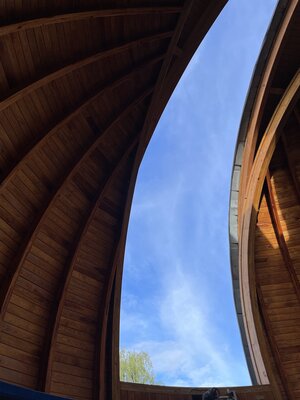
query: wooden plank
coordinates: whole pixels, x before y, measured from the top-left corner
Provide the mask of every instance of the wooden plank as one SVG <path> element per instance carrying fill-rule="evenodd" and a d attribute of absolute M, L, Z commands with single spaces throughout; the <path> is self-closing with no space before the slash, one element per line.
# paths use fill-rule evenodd
<path fill-rule="evenodd" d="M 78 368 L 78 372 L 80 370 L 84 370 L 90 374 L 94 373 L 93 372 L 93 364 L 94 360 L 92 359 L 84 359 L 74 356 L 76 355 L 71 355 L 65 354 L 61 352 L 57 352 L 55 355 L 55 362 L 59 363 L 64 366 L 68 369 L 70 366 L 74 366 Z"/>
<path fill-rule="evenodd" d="M 76 264 L 81 245 L 90 226 L 94 219 L 94 216 L 102 199 L 107 187 L 109 187 L 111 183 L 130 154 L 137 144 L 137 139 L 135 139 L 128 147 L 109 174 L 108 174 L 106 179 L 101 186 L 95 202 L 91 207 L 88 214 L 88 217 L 82 226 L 76 242 L 74 244 L 73 254 L 70 260 L 70 262 L 66 269 L 67 272 L 59 292 L 59 299 L 58 307 L 52 311 L 54 317 L 54 324 L 50 329 L 50 334 L 49 347 L 45 357 L 45 364 L 47 360 L 47 370 L 43 374 L 45 380 L 44 383 L 44 388 L 47 392 L 51 384 L 52 365 L 56 348 L 57 334 L 64 305 L 67 296 L 70 297 L 68 293 L 68 288 L 72 281 L 73 272 Z M 76 277 L 84 275 L 77 273 Z M 79 305 L 82 299 L 78 299 Z M 97 289 L 100 290 L 99 285 L 97 285 Z"/>
<path fill-rule="evenodd" d="M 268 362 L 267 350 L 264 346 L 265 341 L 260 324 L 257 306 L 255 302 L 254 250 L 255 230 L 258 207 L 267 170 L 275 148 L 277 139 L 285 117 L 295 104 L 299 95 L 300 77 L 299 71 L 295 75 L 273 114 L 269 124 L 266 130 L 257 153 L 248 182 L 247 191 L 244 202 L 244 206 L 241 220 L 241 228 L 239 242 L 240 284 L 241 298 L 247 338 L 251 345 L 249 348 L 254 364 L 258 381 L 264 382 L 264 375 L 265 371 L 262 353 L 266 354 L 264 360 Z"/>
<path fill-rule="evenodd" d="M 19 385 L 30 388 L 35 388 L 36 384 L 36 378 L 29 375 L 8 369 L 4 367 L 0 366 L 0 374 L 3 380 L 10 383 Z"/>
<path fill-rule="evenodd" d="M 51 393 L 56 394 L 62 396 L 69 396 L 72 398 L 76 397 L 84 399 L 84 400 L 93 398 L 92 397 L 93 393 L 92 389 L 90 389 L 82 388 L 76 385 L 76 381 L 75 379 L 73 385 L 63 383 L 52 382 L 51 387 Z"/>
<path fill-rule="evenodd" d="M 64 384 L 64 383 L 69 384 L 74 384 L 74 382 L 76 382 L 76 386 L 83 387 L 81 388 L 93 389 L 93 380 L 91 376 L 87 377 L 78 376 L 77 375 L 75 380 L 73 375 L 67 372 L 63 373 L 64 372 L 59 372 L 59 373 L 54 371 L 52 375 L 53 377 L 53 382 L 56 382 Z"/>
<path fill-rule="evenodd" d="M 287 398 L 291 399 L 294 397 L 294 393 L 288 382 L 289 382 L 288 377 L 282 363 L 280 352 L 277 345 L 277 341 L 274 336 L 272 326 L 267 313 L 263 295 L 259 286 L 258 285 L 256 289 L 261 308 L 260 308 L 265 325 L 268 339 L 272 350 L 272 354 L 275 360 L 276 366 L 281 379 L 281 382 L 284 389 L 285 395 Z"/>
<path fill-rule="evenodd" d="M 123 75 L 122 75 L 115 80 L 95 90 L 72 111 L 47 132 L 41 135 L 37 135 L 36 138 L 29 147 L 24 149 L 24 152 L 20 152 L 20 154 L 15 154 L 15 162 L 2 178 L 0 189 L 1 190 L 7 186 L 8 182 L 15 176 L 17 172 L 21 171 L 26 164 L 31 158 L 34 152 L 41 149 L 46 143 L 48 141 L 56 134 L 87 108 L 89 107 L 106 92 L 118 87 L 128 80 L 133 79 L 136 74 L 156 63 L 162 61 L 162 56 L 157 56 L 152 59 L 139 65 Z"/>
<path fill-rule="evenodd" d="M 73 379 L 76 379 L 76 377 L 80 377 L 89 378 L 94 375 L 93 374 L 90 369 L 86 369 L 78 366 L 64 364 L 56 361 L 53 364 L 53 372 L 66 373 L 73 376 Z"/>
<path fill-rule="evenodd" d="M 36 324 L 29 321 L 25 319 L 25 315 L 22 316 L 22 317 L 12 314 L 12 312 L 7 311 L 6 316 L 5 314 L 4 322 L 5 322 L 10 325 L 21 329 L 25 332 L 32 337 L 32 342 L 42 344 L 42 342 L 41 341 L 45 331 L 45 327 L 36 325 Z"/>
<path fill-rule="evenodd" d="M 267 189 L 266 196 L 268 206 L 273 225 L 274 230 L 280 249 L 287 270 L 290 278 L 293 285 L 299 302 L 300 302 L 300 283 L 297 277 L 289 252 L 283 233 L 281 225 L 278 214 L 277 208 L 274 197 L 273 193 L 271 180 L 269 171 L 266 176 Z"/>
<path fill-rule="evenodd" d="M 17 32 L 21 32 L 25 30 L 34 29 L 38 27 L 43 27 L 51 25 L 63 24 L 68 22 L 72 22 L 80 20 L 91 20 L 95 18 L 104 18 L 134 16 L 142 15 L 161 14 L 159 15 L 167 14 L 180 13 L 183 7 L 169 6 L 152 6 L 150 7 L 131 7 L 107 9 L 98 9 L 57 15 L 18 22 L 14 24 L 5 25 L 0 27 L 0 36 L 8 35 Z"/>
<path fill-rule="evenodd" d="M 258 127 L 261 121 L 261 111 L 266 100 L 275 66 L 277 65 L 276 60 L 285 42 L 287 28 L 291 21 L 298 4 L 298 0 L 292 0 L 290 3 L 281 25 L 280 26 L 274 42 L 268 56 L 268 61 L 261 78 L 259 86 L 257 91 L 256 98 L 251 114 L 252 113 L 247 131 L 247 137 L 245 147 L 245 151 L 243 155 L 243 161 L 240 179 L 239 202 L 239 207 L 238 214 L 241 215 L 243 211 L 241 207 L 244 203 L 244 200 L 250 175 L 253 164 L 258 132 L 259 131 Z M 241 228 L 240 221 L 239 223 L 239 228 Z"/>
<path fill-rule="evenodd" d="M 95 347 L 94 343 L 89 341 L 85 341 L 83 338 L 79 339 L 71 335 L 66 335 L 59 331 L 57 335 L 57 344 L 63 344 L 65 345 L 85 352 L 85 354 L 91 358 L 93 358 Z"/>
<path fill-rule="evenodd" d="M 29 310 L 24 309 L 24 308 L 14 304 L 11 301 L 8 308 L 8 312 L 27 321 L 37 325 L 43 328 L 44 329 L 47 325 L 47 321 L 45 317 L 46 316 L 41 316 L 34 313 Z"/>
<path fill-rule="evenodd" d="M 78 171 L 82 163 L 88 158 L 101 142 L 110 132 L 113 127 L 117 124 L 138 104 L 146 98 L 152 93 L 153 88 L 147 88 L 119 113 L 116 117 L 102 133 L 101 135 L 95 138 L 91 146 L 87 149 L 85 153 L 79 157 L 71 167 L 61 179 L 56 190 L 45 203 L 36 219 L 36 221 L 32 226 L 32 230 L 28 234 L 27 239 L 25 239 L 20 249 L 14 266 L 11 266 L 10 271 L 10 275 L 6 275 L 6 281 L 1 288 L 1 312 L 0 317 L 4 315 L 14 286 L 24 261 L 29 253 L 35 239 L 41 227 L 49 216 L 49 212 L 54 204 L 56 200 L 60 196 L 61 192 L 65 187 L 73 178 L 73 177 Z"/>
<path fill-rule="evenodd" d="M 26 335 L 24 338 L 20 339 L 17 335 L 18 334 L 13 335 L 11 331 L 5 332 L 7 331 L 4 331 L 0 333 L 1 343 L 6 345 L 13 349 L 24 351 L 25 348 L 27 353 L 35 357 L 39 357 L 41 352 L 41 349 L 39 345 L 35 344 L 30 341 L 28 341 Z M 10 327 L 13 328 L 16 332 L 18 328 Z M 7 330 L 7 327 L 4 328 Z"/>

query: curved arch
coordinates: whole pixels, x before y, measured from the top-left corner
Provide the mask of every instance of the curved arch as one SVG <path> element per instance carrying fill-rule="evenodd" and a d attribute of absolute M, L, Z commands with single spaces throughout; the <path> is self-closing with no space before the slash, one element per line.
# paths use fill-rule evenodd
<path fill-rule="evenodd" d="M 242 199 L 246 196 L 248 181 L 251 170 L 253 164 L 258 135 L 259 125 L 261 121 L 263 110 L 270 87 L 271 79 L 274 74 L 278 62 L 280 51 L 281 53 L 286 37 L 286 31 L 291 21 L 298 3 L 298 0 L 292 0 L 283 21 L 271 50 L 266 67 L 259 83 L 259 87 L 256 96 L 254 107 L 251 111 L 251 117 L 247 131 L 247 136 L 245 146 L 245 150 L 243 154 L 243 161 L 241 171 L 240 180 L 239 203 L 239 212 L 243 214 L 243 209 L 240 209 L 242 203 Z M 283 11 L 285 7 L 283 4 Z"/>
<path fill-rule="evenodd" d="M 2 8 L 8 25 L 0 29 L 0 35 L 3 41 L 3 68 L 0 67 L 0 82 L 8 96 L 0 105 L 3 115 L 3 151 L 0 155 L 1 167 L 6 178 L 0 190 L 4 200 L 0 207 L 1 219 L 0 264 L 1 278 L 7 281 L 2 288 L 2 302 L 0 354 L 5 364 L 0 365 L 0 379 L 35 389 L 39 387 L 38 376 L 43 364 L 52 364 L 46 353 L 42 356 L 42 347 L 47 339 L 47 327 L 51 325 L 56 348 L 50 380 L 50 392 L 65 396 L 103 399 L 105 385 L 109 396 L 112 381 L 118 383 L 116 352 L 116 336 L 112 330 L 117 324 L 123 249 L 136 174 L 147 144 L 162 111 L 194 51 L 225 4 L 226 0 L 202 1 L 180 0 L 172 2 L 159 0 L 152 6 L 131 7 L 122 6 L 119 0 L 104 3 L 113 9 L 97 10 L 100 20 L 89 25 L 89 18 L 98 16 L 83 2 L 80 6 L 68 7 L 68 2 L 43 8 L 38 3 L 32 8 L 26 5 L 5 3 Z M 108 180 L 106 193 L 100 194 L 99 206 L 94 216 L 87 220 L 101 190 L 100 186 L 108 177 L 107 167 L 115 165 L 122 155 L 124 162 L 113 179 Z M 91 83 L 101 81 L 107 88 L 115 89 L 93 104 L 92 99 L 102 87 L 95 88 Z M 78 22 L 83 33 L 76 31 L 76 43 L 72 40 L 75 26 L 71 21 L 84 19 L 85 23 Z M 55 295 L 64 288 L 69 292 L 57 303 Z M 21 9 L 30 20 L 19 22 Z M 65 280 L 61 289 L 59 279 L 65 274 L 72 278 Z M 63 9 L 62 14 L 53 16 L 53 9 Z M 133 71 L 148 65 L 138 76 Z M 89 6 L 98 7 L 98 0 L 92 0 Z M 120 395 L 120 388 L 114 389 L 116 400 Z M 133 147 L 126 158 L 127 149 L 131 142 Z M 83 68 L 99 59 L 101 63 Z M 113 79 L 125 81 L 120 87 Z M 107 132 L 100 138 L 100 127 Z M 108 125 L 118 123 L 110 132 Z M 60 329 L 56 338 L 55 330 L 58 325 Z M 51 318 L 61 322 L 51 324 Z M 126 81 L 130 74 L 135 79 Z M 58 65 L 64 59 L 64 67 Z M 44 12 L 46 18 L 39 18 Z M 75 262 L 74 250 L 78 256 Z M 28 51 L 29 59 L 24 58 Z"/>
<path fill-rule="evenodd" d="M 256 291 L 254 269 L 254 229 L 258 209 L 258 205 L 268 167 L 276 145 L 282 127 L 288 114 L 298 98 L 300 94 L 300 71 L 298 71 L 283 96 L 272 117 L 264 135 L 256 155 L 250 175 L 246 193 L 246 197 L 241 224 L 240 247 L 239 260 L 240 258 L 240 287 L 243 312 L 246 332 L 250 348 L 251 356 L 256 369 L 257 376 L 264 372 L 261 368 L 261 349 L 264 353 L 264 339 L 261 332 L 258 332 L 256 328 L 260 326 L 256 300 Z"/>

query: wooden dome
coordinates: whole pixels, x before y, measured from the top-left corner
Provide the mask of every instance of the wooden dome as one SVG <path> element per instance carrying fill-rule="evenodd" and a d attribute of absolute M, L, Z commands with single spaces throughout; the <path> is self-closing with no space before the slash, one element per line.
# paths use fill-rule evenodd
<path fill-rule="evenodd" d="M 230 224 L 232 268 L 237 311 L 253 382 L 261 384 L 270 382 L 277 399 L 300 399 L 300 101 L 300 4 L 298 0 L 279 1 L 279 2 L 256 67 L 245 108 L 238 141 L 233 174 L 231 198 Z"/>
<path fill-rule="evenodd" d="M 173 90 L 192 55 L 226 2 L 222 0 L 185 1 L 181 0 L 38 0 L 22 1 L 0 1 L 1 24 L 0 29 L 0 205 L 0 380 L 22 386 L 76 399 L 118 398 L 118 348 L 120 292 L 124 247 L 132 196 L 139 164 L 159 118 Z"/>

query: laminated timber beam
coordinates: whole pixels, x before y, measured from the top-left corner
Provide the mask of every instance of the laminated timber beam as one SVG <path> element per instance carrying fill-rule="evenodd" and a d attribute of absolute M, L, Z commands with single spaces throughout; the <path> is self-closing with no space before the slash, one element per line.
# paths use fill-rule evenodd
<path fill-rule="evenodd" d="M 288 161 L 284 154 L 281 141 L 285 134 L 288 141 L 288 156 L 298 178 L 299 166 L 298 160 L 299 144 L 295 112 L 299 108 L 297 88 L 294 101 L 286 96 L 291 83 L 296 76 L 300 61 L 299 52 L 299 0 L 279 0 L 263 44 L 252 78 L 240 125 L 232 174 L 230 209 L 230 230 L 231 262 L 236 308 L 247 361 L 253 384 L 270 382 L 276 393 L 278 399 L 286 398 L 281 380 L 285 379 L 284 375 L 279 376 L 275 363 L 275 355 L 268 340 L 270 330 L 263 322 L 261 306 L 256 290 L 260 287 L 266 307 L 263 311 L 267 314 L 281 358 L 283 362 L 281 366 L 289 380 L 290 388 L 295 391 L 293 398 L 299 398 L 299 378 L 296 383 L 296 371 L 299 366 L 299 302 L 277 241 L 266 199 L 266 175 L 269 168 L 271 172 L 273 192 L 286 243 L 298 277 L 299 273 L 298 231 L 299 203 L 296 196 L 296 190 L 288 170 Z M 275 117 L 276 113 L 280 122 L 275 126 Z M 252 176 L 257 164 L 257 177 Z M 246 252 L 244 238 L 248 243 Z M 250 221 L 244 223 L 248 216 Z M 273 124 L 274 131 L 269 127 Z"/>
<path fill-rule="evenodd" d="M 254 251 L 255 229 L 259 203 L 265 179 L 272 156 L 282 129 L 287 117 L 292 110 L 298 99 L 300 94 L 300 71 L 298 70 L 281 99 L 275 111 L 265 132 L 255 158 L 249 178 L 245 199 L 241 221 L 240 246 L 239 251 L 240 275 L 240 285 L 242 305 L 246 334 L 248 339 L 250 352 L 253 362 L 257 369 L 256 373 L 258 377 L 261 370 L 260 365 L 262 361 L 262 356 L 260 348 L 263 350 L 263 345 L 264 340 L 260 332 L 257 331 L 259 324 L 259 317 L 257 314 L 257 307 L 255 303 L 256 296 L 255 287 Z"/>
<path fill-rule="evenodd" d="M 89 20 L 96 18 L 122 17 L 158 14 L 176 14 L 181 13 L 182 7 L 170 6 L 152 6 L 150 7 L 133 7 L 105 9 L 96 9 L 88 11 L 76 12 L 45 17 L 22 21 L 12 24 L 0 26 L 0 37 L 9 34 L 51 25 L 64 23 L 84 20 L 88 19 Z"/>
<path fill-rule="evenodd" d="M 153 110 L 155 107 L 161 93 L 162 86 L 162 82 L 164 81 L 171 63 L 173 56 L 178 54 L 178 41 L 182 32 L 185 23 L 190 13 L 194 0 L 186 0 L 175 29 L 172 36 L 170 43 L 169 43 L 167 52 L 160 70 L 158 78 L 154 88 L 153 96 L 145 119 L 144 126 L 142 131 L 141 136 L 143 142 L 144 150 L 142 147 L 141 151 L 144 152 L 145 147 L 150 139 L 149 134 L 153 129 L 153 123 L 155 123 L 155 119 L 153 117 Z"/>
<path fill-rule="evenodd" d="M 239 198 L 239 215 L 242 215 L 243 211 L 241 207 L 245 200 L 247 187 L 253 165 L 259 126 L 261 122 L 263 107 L 267 97 L 270 87 L 270 83 L 275 72 L 279 55 L 282 50 L 287 29 L 292 20 L 298 5 L 298 0 L 291 0 L 291 1 L 283 22 L 280 27 L 268 58 L 268 62 L 260 81 L 254 107 L 251 111 L 251 117 L 247 131 L 247 136 L 245 146 L 245 151 L 243 155 L 243 161 L 241 171 Z M 239 221 L 239 228 L 241 228 L 240 223 Z"/>
<path fill-rule="evenodd" d="M 114 250 L 114 254 L 110 270 L 106 277 L 105 288 L 102 306 L 99 315 L 99 320 L 98 324 L 99 328 L 97 345 L 97 369 L 99 380 L 99 387 L 98 398 L 101 399 L 109 396 L 109 394 L 115 390 L 115 400 L 118 400 L 119 370 L 119 361 L 116 367 L 114 369 L 113 360 L 116 353 L 119 359 L 119 351 L 111 354 L 107 350 L 107 346 L 108 336 L 110 332 L 109 320 L 112 313 L 115 315 L 116 310 L 114 310 L 115 295 L 121 292 L 114 290 L 117 286 L 117 272 L 120 267 L 120 262 L 121 258 L 120 255 L 122 251 L 122 233 L 123 219 L 119 226 L 119 235 Z M 107 370 L 106 363 L 107 357 L 110 357 L 112 367 L 113 377 L 110 387 L 108 387 L 108 383 L 105 377 L 108 372 Z M 120 308 L 118 306 L 118 313 L 117 317 L 118 323 L 117 327 L 113 324 L 117 321 L 110 321 L 113 326 L 112 330 L 111 346 L 114 347 L 114 337 L 119 335 L 116 333 L 119 332 L 119 313 Z M 125 219 L 125 211 L 122 218 Z"/>
<path fill-rule="evenodd" d="M 119 349 L 113 339 L 112 342 L 111 354 L 107 354 L 105 347 L 106 343 L 108 311 L 112 299 L 121 289 L 122 271 L 116 277 L 116 272 L 117 268 L 121 269 L 124 265 L 117 265 L 123 257 L 119 257 L 120 253 L 124 254 L 126 236 L 133 193 L 139 166 L 145 150 L 150 139 L 153 130 L 157 121 L 157 117 L 155 112 L 161 93 L 162 86 L 170 67 L 174 55 L 178 57 L 178 42 L 182 32 L 185 23 L 191 11 L 195 0 L 186 0 L 182 12 L 178 21 L 171 40 L 169 44 L 167 52 L 161 67 L 148 110 L 146 115 L 141 133 L 141 139 L 138 146 L 134 164 L 133 166 L 128 189 L 123 220 L 120 228 L 121 232 L 119 241 L 115 251 L 114 261 L 108 283 L 108 289 L 105 296 L 104 315 L 106 323 L 102 326 L 99 356 L 99 369 L 102 370 L 105 364 L 105 359 L 108 355 L 111 360 L 118 360 Z M 107 387 L 104 375 L 100 375 L 100 384 L 99 399 L 104 398 Z M 119 331 L 119 323 L 113 322 L 114 326 L 112 330 Z M 119 400 L 119 391 L 115 389 L 115 399 Z M 115 373 L 118 373 L 118 361 L 116 361 Z M 118 383 L 115 376 L 115 381 L 111 383 L 113 387 Z M 113 283 L 115 289 L 113 292 Z"/>

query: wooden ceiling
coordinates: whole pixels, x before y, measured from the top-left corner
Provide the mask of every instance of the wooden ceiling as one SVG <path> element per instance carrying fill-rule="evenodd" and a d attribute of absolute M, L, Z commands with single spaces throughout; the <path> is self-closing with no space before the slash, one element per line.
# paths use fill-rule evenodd
<path fill-rule="evenodd" d="M 300 2 L 297 0 L 279 1 L 279 3 L 254 75 L 242 122 L 234 169 L 235 181 L 232 188 L 232 200 L 238 196 L 238 204 L 232 212 L 238 216 L 236 245 L 239 253 L 238 266 L 238 276 L 235 268 L 235 280 L 239 279 L 237 301 L 239 311 L 243 318 L 240 322 L 249 351 L 249 356 L 256 382 L 261 383 L 270 382 L 278 399 L 300 399 L 300 101 Z"/>
<path fill-rule="evenodd" d="M 158 120 L 173 90 L 193 53 L 227 0 L 184 1 L 180 0 L 52 0 L 0 1 L 0 282 L 0 380 L 22 386 L 76 399 L 104 399 L 116 394 L 118 379 L 118 339 L 119 309 L 123 254 L 132 195 L 139 164 Z"/>

